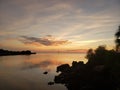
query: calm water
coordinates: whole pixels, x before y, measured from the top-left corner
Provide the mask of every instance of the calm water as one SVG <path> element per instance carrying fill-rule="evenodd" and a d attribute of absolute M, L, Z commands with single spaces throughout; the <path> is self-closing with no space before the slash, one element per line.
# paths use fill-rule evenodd
<path fill-rule="evenodd" d="M 46 53 L 38 53 L 40 54 L 31 55 L 27 55 L 9 56 L 0 56 L 0 90 L 67 90 L 65 86 L 57 84 L 50 86 L 46 84 L 50 81 L 53 81 L 55 75 L 57 75 L 56 71 L 56 67 L 61 64 L 67 63 L 71 65 L 72 61 L 82 61 L 86 62 L 85 57 L 84 59 L 85 54 L 74 54 L 58 53 L 54 54 Z M 49 73 L 46 75 L 43 74 L 44 71 L 48 71 Z"/>

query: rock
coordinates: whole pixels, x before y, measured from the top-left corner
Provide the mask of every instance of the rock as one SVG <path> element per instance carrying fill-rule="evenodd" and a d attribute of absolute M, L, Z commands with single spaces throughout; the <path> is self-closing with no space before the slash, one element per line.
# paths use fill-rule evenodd
<path fill-rule="evenodd" d="M 61 65 L 57 67 L 57 71 L 55 72 L 65 72 L 69 71 L 70 67 L 69 64 L 64 64 L 62 65 Z"/>
<path fill-rule="evenodd" d="M 54 82 L 48 82 L 48 85 L 54 85 Z"/>
<path fill-rule="evenodd" d="M 42 74 L 48 74 L 48 72 L 46 71 Z"/>

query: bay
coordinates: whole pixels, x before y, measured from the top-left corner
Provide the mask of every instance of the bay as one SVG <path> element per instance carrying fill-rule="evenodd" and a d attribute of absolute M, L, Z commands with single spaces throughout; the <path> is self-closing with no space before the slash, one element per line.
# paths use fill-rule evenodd
<path fill-rule="evenodd" d="M 71 65 L 72 61 L 83 61 L 85 63 L 88 61 L 85 58 L 85 54 L 77 53 L 39 53 L 37 54 L 30 55 L 26 55 L 8 56 L 0 56 L 0 90 L 67 90 L 65 86 L 63 85 L 57 84 L 50 86 L 49 87 L 48 82 L 52 81 L 54 80 L 54 76 L 58 74 L 57 72 L 56 74 L 56 68 L 58 65 L 65 64 L 67 63 Z M 46 70 L 48 73 L 47 75 L 43 74 Z"/>

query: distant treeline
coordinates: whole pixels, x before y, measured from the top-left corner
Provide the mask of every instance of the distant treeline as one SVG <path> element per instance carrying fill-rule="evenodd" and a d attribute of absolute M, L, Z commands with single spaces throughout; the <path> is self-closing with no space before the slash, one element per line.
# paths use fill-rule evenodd
<path fill-rule="evenodd" d="M 34 52 L 29 51 L 31 50 L 21 51 L 12 51 L 1 49 L 0 50 L 0 56 L 13 55 L 24 55 L 37 54 Z"/>

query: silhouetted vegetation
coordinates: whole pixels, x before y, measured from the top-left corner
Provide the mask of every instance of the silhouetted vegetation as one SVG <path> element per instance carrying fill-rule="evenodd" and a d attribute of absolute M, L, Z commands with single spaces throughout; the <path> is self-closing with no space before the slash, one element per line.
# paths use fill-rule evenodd
<path fill-rule="evenodd" d="M 115 35 L 116 37 L 116 41 L 115 39 L 116 45 L 116 51 L 119 52 L 120 52 L 120 25 L 119 28 Z"/>
<path fill-rule="evenodd" d="M 34 54 L 36 53 L 29 51 L 31 50 L 21 51 L 10 51 L 2 49 L 0 49 L 0 56 L 13 55 L 27 55 Z"/>
<path fill-rule="evenodd" d="M 107 51 L 106 46 L 99 46 L 96 50 L 90 49 L 88 51 L 86 57 L 88 60 L 89 61 L 85 64 L 81 61 L 78 62 L 74 61 L 72 62 L 72 66 L 67 65 L 69 64 L 64 64 L 57 67 L 57 72 L 62 72 L 59 75 L 55 76 L 54 81 L 57 84 L 64 84 L 67 88 L 69 90 L 120 90 L 120 55 L 119 51 L 120 45 L 119 39 L 120 35 L 120 28 L 119 26 L 119 31 L 115 34 L 117 38 L 116 41 L 116 50 L 108 50 Z"/>

